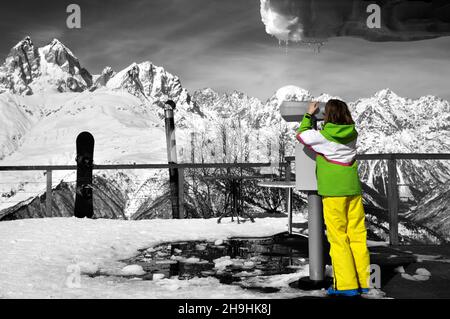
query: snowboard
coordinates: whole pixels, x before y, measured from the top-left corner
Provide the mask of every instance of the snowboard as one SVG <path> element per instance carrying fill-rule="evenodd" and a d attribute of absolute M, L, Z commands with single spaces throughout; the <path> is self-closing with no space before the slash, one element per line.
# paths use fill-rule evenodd
<path fill-rule="evenodd" d="M 88 132 L 82 132 L 77 136 L 76 143 L 76 158 L 77 168 L 76 187 L 75 206 L 74 213 L 75 217 L 82 218 L 86 217 L 91 218 L 93 217 L 93 194 L 92 190 L 93 170 L 94 137 Z"/>

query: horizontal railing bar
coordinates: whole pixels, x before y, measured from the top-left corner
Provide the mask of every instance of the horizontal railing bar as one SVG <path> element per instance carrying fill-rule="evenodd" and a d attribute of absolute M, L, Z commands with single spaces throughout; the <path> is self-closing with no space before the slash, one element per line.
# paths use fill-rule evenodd
<path fill-rule="evenodd" d="M 221 179 L 232 180 L 251 179 L 263 179 L 274 178 L 274 176 L 272 175 L 267 175 L 253 176 L 245 175 L 241 176 L 235 175 L 228 175 L 230 176 L 224 175 L 219 175 L 215 176 L 203 176 L 202 179 L 209 180 L 214 180 Z"/>
<path fill-rule="evenodd" d="M 288 164 L 281 162 L 279 163 L 191 163 L 169 164 L 110 164 L 94 165 L 93 170 L 130 169 L 158 169 L 181 168 L 190 168 L 194 169 L 209 168 L 246 168 L 267 167 L 274 166 L 278 167 L 280 166 L 284 167 Z M 77 170 L 77 165 L 25 165 L 23 166 L 0 166 L 0 171 L 22 171 L 45 170 Z"/>
<path fill-rule="evenodd" d="M 356 157 L 357 160 L 379 160 L 400 159 L 421 160 L 450 160 L 450 154 L 446 153 L 390 153 L 388 154 L 358 154 Z M 292 156 L 288 156 L 284 158 L 288 162 L 294 162 L 296 157 Z"/>
<path fill-rule="evenodd" d="M 114 164 L 98 165 L 94 165 L 94 169 L 102 170 L 113 169 L 153 169 L 157 168 L 161 169 L 170 168 L 190 168 L 194 169 L 209 168 L 256 168 L 254 167 L 286 166 L 286 163 L 181 163 L 177 164 Z"/>
<path fill-rule="evenodd" d="M 284 158 L 287 162 L 273 163 L 191 163 L 169 164 L 110 164 L 94 165 L 93 169 L 96 170 L 139 169 L 158 169 L 181 168 L 190 168 L 194 169 L 211 168 L 247 168 L 268 167 L 272 166 L 281 167 L 286 167 L 289 162 L 295 162 L 295 156 L 289 156 Z M 390 154 L 358 154 L 356 158 L 359 160 L 389 160 L 398 159 L 421 160 L 450 160 L 450 154 L 444 153 L 419 153 L 415 154 L 399 153 L 392 153 Z M 0 166 L 0 171 L 21 171 L 72 170 L 77 170 L 77 165 L 24 165 L 22 166 Z"/>
<path fill-rule="evenodd" d="M 76 166 L 72 165 L 24 165 L 22 166 L 0 166 L 0 171 L 26 171 L 55 170 L 76 170 L 77 168 Z"/>
<path fill-rule="evenodd" d="M 355 157 L 359 160 L 371 160 L 386 159 L 390 160 L 391 159 L 420 160 L 450 160 L 450 154 L 446 153 L 393 153 L 391 154 L 359 154 Z"/>

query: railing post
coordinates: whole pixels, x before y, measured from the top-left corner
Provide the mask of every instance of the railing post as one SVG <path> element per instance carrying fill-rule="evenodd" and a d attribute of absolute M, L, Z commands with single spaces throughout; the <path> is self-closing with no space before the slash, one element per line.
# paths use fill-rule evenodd
<path fill-rule="evenodd" d="M 179 201 L 179 217 L 180 219 L 184 219 L 185 218 L 184 201 L 184 168 L 178 168 L 178 174 L 179 176 L 178 181 L 179 185 L 178 189 L 179 193 L 178 197 Z"/>
<path fill-rule="evenodd" d="M 398 245 L 399 241 L 398 234 L 398 217 L 399 201 L 397 179 L 396 159 L 393 157 L 388 160 L 388 204 L 389 226 L 389 237 L 391 245 Z"/>
<path fill-rule="evenodd" d="M 291 163 L 290 161 L 286 161 L 287 164 L 285 168 L 285 178 L 286 182 L 290 182 L 291 178 Z M 288 203 L 289 196 L 293 195 L 292 194 L 292 192 L 289 188 L 287 189 L 286 190 L 286 211 L 289 211 L 289 205 L 291 205 L 292 204 Z"/>
<path fill-rule="evenodd" d="M 177 155 L 176 144 L 175 131 L 174 110 L 176 106 L 172 100 L 166 101 L 165 114 L 165 126 L 166 136 L 167 150 L 168 164 L 177 164 Z M 179 177 L 178 168 L 169 168 L 169 179 L 170 195 L 172 210 L 172 218 L 176 219 L 180 218 L 179 195 L 180 194 L 179 187 Z"/>
<path fill-rule="evenodd" d="M 291 235 L 292 235 L 292 231 L 293 215 L 292 217 L 293 211 L 292 206 L 293 202 L 292 197 L 293 191 L 292 187 L 288 187 L 287 189 L 288 195 L 287 193 L 287 198 L 286 200 L 287 206 L 286 210 L 288 214 L 288 234 Z"/>
<path fill-rule="evenodd" d="M 195 143 L 196 145 L 195 138 L 195 132 L 191 132 L 190 136 L 191 138 L 190 145 L 191 143 L 191 163 L 195 163 Z"/>
<path fill-rule="evenodd" d="M 52 170 L 47 170 L 46 173 L 46 181 L 47 179 L 46 186 L 46 215 L 47 217 L 51 217 L 52 215 Z"/>

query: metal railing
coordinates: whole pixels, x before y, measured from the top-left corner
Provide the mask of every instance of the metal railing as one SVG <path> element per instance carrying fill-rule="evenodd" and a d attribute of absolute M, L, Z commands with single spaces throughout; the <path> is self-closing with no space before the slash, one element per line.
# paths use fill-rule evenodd
<path fill-rule="evenodd" d="M 178 184 L 179 188 L 178 192 L 179 208 L 180 210 L 175 218 L 184 218 L 184 205 L 182 204 L 184 200 L 184 187 L 185 169 L 244 169 L 270 167 L 274 167 L 275 163 L 181 163 L 179 164 L 111 164 L 93 165 L 93 170 L 126 170 L 159 169 L 177 169 L 178 173 Z M 25 165 L 15 166 L 0 166 L 0 172 L 15 171 L 44 171 L 46 176 L 46 187 L 45 208 L 47 216 L 51 216 L 52 204 L 52 177 L 54 171 L 77 171 L 77 165 Z M 285 167 L 289 164 L 281 162 L 275 165 L 280 168 Z M 249 178 L 267 178 L 267 176 L 261 175 L 259 176 L 246 176 Z M 219 177 L 209 176 L 209 179 L 221 179 L 224 177 Z"/>
<path fill-rule="evenodd" d="M 397 176 L 397 160 L 450 160 L 450 154 L 442 153 L 413 153 L 409 154 L 401 153 L 391 153 L 389 154 L 358 154 L 356 158 L 358 161 L 371 160 L 387 160 L 388 177 L 387 186 L 387 196 L 389 228 L 389 240 L 391 245 L 399 245 L 399 240 L 398 226 L 399 224 L 399 198 Z M 295 161 L 295 157 L 287 157 L 285 161 L 293 162 Z"/>
<path fill-rule="evenodd" d="M 394 153 L 390 154 L 361 154 L 357 155 L 357 160 L 361 161 L 372 160 L 387 160 L 388 164 L 388 187 L 387 192 L 389 224 L 389 236 L 391 245 L 398 245 L 399 241 L 398 230 L 399 196 L 397 178 L 397 160 L 450 160 L 450 154 L 401 154 Z M 124 170 L 147 169 L 178 169 L 180 181 L 184 180 L 184 169 L 227 168 L 254 168 L 273 167 L 275 163 L 183 163 L 179 164 L 116 164 L 94 165 L 93 170 Z M 0 172 L 9 171 L 46 171 L 46 210 L 51 216 L 52 190 L 52 171 L 72 171 L 77 169 L 77 165 L 26 165 L 22 166 L 0 166 Z M 291 163 L 295 161 L 295 157 L 285 157 L 285 162 L 276 163 L 276 166 L 285 168 L 285 180 L 291 180 Z M 180 200 L 183 201 L 183 183 L 181 181 L 180 185 Z M 180 211 L 180 218 L 184 212 Z"/>

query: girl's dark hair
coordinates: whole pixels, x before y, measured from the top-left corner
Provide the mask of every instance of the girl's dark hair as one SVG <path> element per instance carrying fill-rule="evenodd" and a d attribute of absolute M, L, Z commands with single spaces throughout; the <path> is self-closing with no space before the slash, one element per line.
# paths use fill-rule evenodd
<path fill-rule="evenodd" d="M 325 111 L 324 124 L 328 123 L 332 123 L 336 124 L 341 125 L 355 124 L 353 120 L 350 112 L 346 103 L 340 100 L 336 99 L 330 99 L 325 106 Z"/>

